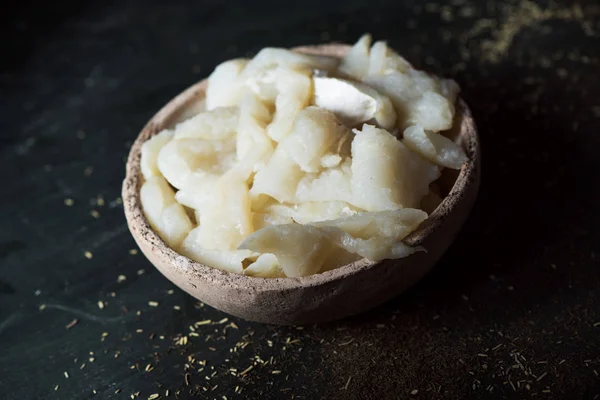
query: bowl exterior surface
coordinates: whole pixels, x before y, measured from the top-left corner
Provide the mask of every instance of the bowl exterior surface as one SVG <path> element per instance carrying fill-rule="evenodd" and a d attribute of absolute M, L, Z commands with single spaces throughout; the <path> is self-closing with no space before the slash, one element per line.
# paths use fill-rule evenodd
<path fill-rule="evenodd" d="M 305 324 L 326 322 L 366 311 L 391 299 L 415 284 L 432 268 L 453 241 L 467 218 L 476 198 L 480 179 L 480 154 L 476 128 L 467 105 L 460 98 L 457 104 L 458 123 L 460 127 L 460 140 L 469 157 L 469 162 L 464 165 L 450 193 L 418 230 L 406 239 L 406 244 L 423 246 L 426 251 L 417 253 L 405 258 L 374 263 L 364 260 L 324 273 L 300 278 L 255 278 L 226 272 L 197 263 L 171 250 L 151 228 L 142 211 L 139 193 L 143 181 L 140 170 L 141 145 L 150 137 L 181 120 L 204 99 L 206 84 L 206 79 L 191 87 L 176 97 L 154 116 L 142 131 L 132 147 L 128 160 L 122 195 L 128 227 L 138 245 L 146 257 L 163 275 L 192 296 L 215 308 L 243 319 L 274 324 Z M 298 51 L 339 56 L 344 54 L 348 45 L 329 45 L 297 48 Z"/>

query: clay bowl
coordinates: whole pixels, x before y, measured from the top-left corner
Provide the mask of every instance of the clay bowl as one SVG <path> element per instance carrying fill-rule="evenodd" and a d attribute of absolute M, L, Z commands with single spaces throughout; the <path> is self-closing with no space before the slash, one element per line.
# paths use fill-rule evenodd
<path fill-rule="evenodd" d="M 204 98 L 207 81 L 203 80 L 187 89 L 172 100 L 148 122 L 133 145 L 128 158 L 122 192 L 125 213 L 129 229 L 143 253 L 160 272 L 179 287 L 194 297 L 215 308 L 244 319 L 275 324 L 306 324 L 323 322 L 338 319 L 362 312 L 390 300 L 413 285 L 429 271 L 453 241 L 470 212 L 478 190 L 480 175 L 480 158 L 477 130 L 468 107 L 462 100 L 458 99 L 454 137 L 464 147 L 469 159 L 462 169 L 441 177 L 442 185 L 446 184 L 447 195 L 441 204 L 418 229 L 405 239 L 406 244 L 424 246 L 427 252 L 419 252 L 403 259 L 372 262 L 364 259 L 328 272 L 305 277 L 267 279 L 234 274 L 202 265 L 179 254 L 167 246 L 151 228 L 142 211 L 139 193 L 143 180 L 140 170 L 141 144 L 163 129 L 170 127 L 196 111 Z M 308 53 L 341 56 L 350 48 L 346 45 L 330 44 L 328 45 L 300 47 L 294 50 Z"/>

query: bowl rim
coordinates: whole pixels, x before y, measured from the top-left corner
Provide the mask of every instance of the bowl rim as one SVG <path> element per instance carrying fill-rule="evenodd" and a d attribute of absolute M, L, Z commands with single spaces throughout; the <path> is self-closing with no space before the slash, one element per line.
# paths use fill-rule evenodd
<path fill-rule="evenodd" d="M 174 97 L 154 114 L 137 136 L 128 155 L 122 189 L 122 197 L 124 210 L 130 231 L 136 240 L 142 240 L 151 246 L 152 252 L 167 260 L 171 267 L 194 272 L 194 276 L 214 284 L 220 283 L 232 287 L 244 288 L 253 291 L 279 291 L 318 286 L 340 280 L 376 266 L 386 260 L 374 262 L 363 258 L 352 263 L 324 272 L 302 277 L 264 278 L 229 272 L 199 263 L 177 252 L 166 244 L 152 228 L 143 212 L 140 197 L 140 189 L 143 182 L 140 165 L 141 147 L 144 142 L 164 129 L 175 116 L 182 114 L 186 107 L 204 97 L 207 84 L 206 78 L 189 87 Z M 455 103 L 456 109 L 455 117 L 459 116 L 461 142 L 469 160 L 463 164 L 451 189 L 438 206 L 419 227 L 402 241 L 411 246 L 420 246 L 430 234 L 436 231 L 461 200 L 461 193 L 475 180 L 480 156 L 478 132 L 469 107 L 459 95 Z M 339 42 L 320 45 L 295 47 L 291 50 L 313 54 L 325 54 L 338 57 L 348 51 L 351 46 Z M 410 256 L 393 261 L 400 264 Z M 465 123 L 470 124 L 472 129 L 465 129 Z M 463 137 L 464 131 L 469 135 Z"/>

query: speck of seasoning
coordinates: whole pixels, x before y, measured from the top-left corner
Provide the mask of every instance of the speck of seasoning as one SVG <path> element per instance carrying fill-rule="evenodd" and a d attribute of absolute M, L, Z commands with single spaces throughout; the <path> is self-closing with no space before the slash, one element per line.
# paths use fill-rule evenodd
<path fill-rule="evenodd" d="M 157 393 L 153 393 L 155 394 L 151 394 L 148 398 L 148 400 L 153 400 L 159 398 L 160 395 Z"/>
<path fill-rule="evenodd" d="M 64 202 L 65 205 L 70 207 L 74 205 L 75 201 L 71 198 L 66 198 L 65 197 Z"/>
<path fill-rule="evenodd" d="M 545 372 L 536 379 L 537 382 L 541 381 L 547 374 L 547 372 Z"/>
<path fill-rule="evenodd" d="M 419 391 L 416 389 L 413 390 L 409 393 L 414 396 L 415 395 L 417 395 Z"/>
<path fill-rule="evenodd" d="M 110 335 L 109 334 L 108 332 L 107 332 L 102 332 L 101 336 L 104 338 Z"/>
<path fill-rule="evenodd" d="M 89 362 L 94 362 L 95 360 L 95 358 L 94 357 L 90 357 L 89 360 Z"/>
<path fill-rule="evenodd" d="M 168 388 L 165 392 L 165 397 L 169 397 L 170 392 L 169 392 Z"/>
<path fill-rule="evenodd" d="M 46 304 L 42 304 L 39 306 L 39 310 L 42 311 L 46 308 Z"/>
<path fill-rule="evenodd" d="M 58 385 L 57 384 L 54 388 L 54 391 L 57 391 L 58 390 L 60 386 Z"/>
<path fill-rule="evenodd" d="M 97 210 L 93 209 L 90 211 L 90 215 L 94 218 L 96 219 L 100 218 L 100 214 Z"/>
<path fill-rule="evenodd" d="M 255 367 L 252 365 L 250 366 L 243 371 L 239 373 L 241 374 L 238 375 L 245 375 L 253 369 Z"/>
<path fill-rule="evenodd" d="M 459 10 L 459 14 L 461 17 L 468 18 L 473 17 L 475 13 L 475 9 L 473 7 L 469 6 L 464 6 Z"/>
<path fill-rule="evenodd" d="M 82 363 L 81 367 L 80 365 L 80 370 L 84 369 L 86 365 L 86 363 Z"/>
<path fill-rule="evenodd" d="M 155 301 L 148 301 L 148 305 L 152 307 L 156 307 L 159 306 L 159 303 Z"/>
<path fill-rule="evenodd" d="M 94 395 L 97 394 L 97 390 L 93 389 L 92 391 Z"/>
<path fill-rule="evenodd" d="M 142 333 L 143 331 L 143 329 L 136 329 L 137 334 L 138 333 Z"/>
<path fill-rule="evenodd" d="M 228 318 L 223 318 L 223 319 L 217 322 L 217 324 L 223 324 L 227 322 L 228 320 Z"/>
<path fill-rule="evenodd" d="M 150 372 L 154 369 L 152 365 L 151 364 L 147 364 L 146 368 L 145 366 L 145 370 L 146 372 Z"/>
<path fill-rule="evenodd" d="M 277 374 L 281 374 L 281 370 L 274 370 L 273 369 L 272 374 L 277 375 Z"/>
<path fill-rule="evenodd" d="M 452 11 L 453 10 L 449 7 L 443 7 L 442 9 L 441 16 L 442 20 L 447 22 L 451 22 L 454 18 Z"/>
<path fill-rule="evenodd" d="M 121 203 L 122 205 L 122 199 L 121 197 L 117 197 L 115 200 L 115 203 L 120 205 Z"/>
<path fill-rule="evenodd" d="M 130 249 L 129 252 L 130 255 L 137 255 L 138 253 L 138 249 L 132 248 L 134 249 Z"/>
<path fill-rule="evenodd" d="M 593 327 L 600 327 L 600 322 L 595 322 L 597 323 L 594 323 Z"/>
<path fill-rule="evenodd" d="M 568 72 L 567 70 L 563 68 L 559 68 L 558 70 L 557 68 L 557 74 L 559 77 L 564 79 L 565 78 L 568 76 Z"/>
<path fill-rule="evenodd" d="M 125 281 L 127 280 L 125 279 L 127 279 L 125 275 L 119 275 L 117 279 L 117 283 L 121 283 Z"/>
<path fill-rule="evenodd" d="M 347 390 L 348 389 L 352 379 L 352 377 L 350 376 L 347 381 L 344 387 L 344 390 Z"/>
<path fill-rule="evenodd" d="M 101 207 L 105 205 L 105 201 L 103 197 L 102 196 L 98 196 L 96 200 L 96 204 Z"/>
<path fill-rule="evenodd" d="M 176 305 L 172 307 L 174 308 L 172 309 L 179 311 L 181 309 L 180 306 Z"/>
<path fill-rule="evenodd" d="M 137 271 L 137 275 L 140 276 L 144 274 L 145 272 L 145 270 L 144 269 L 140 269 Z"/>
<path fill-rule="evenodd" d="M 121 392 L 121 389 L 119 388 L 117 388 L 114 393 L 117 394 Z"/>
<path fill-rule="evenodd" d="M 187 336 L 183 336 L 177 340 L 176 343 L 178 345 L 182 346 L 187 345 L 188 341 L 188 337 Z"/>
<path fill-rule="evenodd" d="M 104 309 L 105 305 L 103 301 L 99 300 L 97 304 L 99 309 Z"/>
<path fill-rule="evenodd" d="M 64 375 L 66 379 L 67 378 L 68 380 L 69 376 L 69 375 L 67 371 L 64 371 Z"/>
<path fill-rule="evenodd" d="M 72 321 L 68 323 L 65 327 L 67 330 L 72 328 L 78 324 L 78 319 L 73 319 Z"/>
<path fill-rule="evenodd" d="M 173 289 L 169 289 L 167 292 L 168 295 L 170 295 L 174 294 L 174 290 Z"/>
<path fill-rule="evenodd" d="M 194 325 L 195 327 L 203 325 L 211 324 L 212 322 L 212 320 L 208 319 L 206 320 L 198 321 L 194 323 Z"/>

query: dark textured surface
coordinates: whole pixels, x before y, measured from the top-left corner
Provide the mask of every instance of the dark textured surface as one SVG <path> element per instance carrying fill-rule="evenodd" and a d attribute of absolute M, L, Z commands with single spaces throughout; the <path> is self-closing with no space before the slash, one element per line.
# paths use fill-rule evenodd
<path fill-rule="evenodd" d="M 127 398 L 137 391 L 144 400 L 154 393 L 213 399 L 232 398 L 378 399 L 397 398 L 597 398 L 600 394 L 599 202 L 600 148 L 600 9 L 596 2 L 515 2 L 455 0 L 441 4 L 417 1 L 374 2 L 332 1 L 289 1 L 269 12 L 269 2 L 139 2 L 57 3 L 13 2 L 3 9 L 0 69 L 0 180 L 5 186 L 0 197 L 0 392 L 8 399 L 61 398 Z M 200 305 L 165 280 L 142 256 L 128 253 L 134 247 L 118 200 L 128 146 L 151 115 L 174 95 L 211 71 L 218 62 L 269 46 L 293 46 L 332 40 L 354 42 L 365 30 L 388 42 L 415 64 L 457 79 L 479 123 L 484 157 L 482 187 L 477 205 L 461 236 L 437 267 L 410 292 L 367 314 L 335 324 L 297 329 L 246 323 Z M 197 326 L 193 337 L 188 326 L 207 318 L 217 323 Z M 75 199 L 73 206 L 65 206 L 65 198 Z"/>

